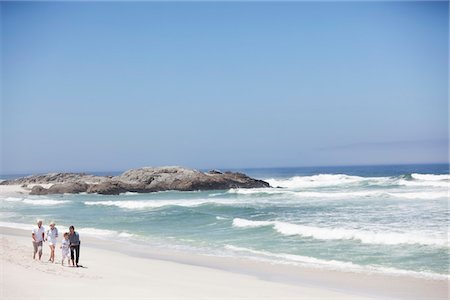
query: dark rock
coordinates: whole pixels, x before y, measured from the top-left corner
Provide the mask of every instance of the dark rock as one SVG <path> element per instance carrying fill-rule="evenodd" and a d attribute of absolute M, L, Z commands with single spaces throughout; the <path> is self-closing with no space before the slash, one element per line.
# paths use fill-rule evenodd
<path fill-rule="evenodd" d="M 210 174 L 223 174 L 223 173 L 217 170 L 211 170 L 207 173 Z"/>
<path fill-rule="evenodd" d="M 51 188 L 46 189 L 41 186 L 34 186 L 29 194 L 34 195 L 57 194 L 62 194 L 67 193 L 72 194 L 77 193 L 86 192 L 89 186 L 89 185 L 83 182 L 69 182 L 67 183 L 55 184 L 50 187 Z"/>
<path fill-rule="evenodd" d="M 242 173 L 234 172 L 222 172 L 215 170 L 205 173 L 196 170 L 179 167 L 164 167 L 154 168 L 147 167 L 129 170 L 120 175 L 115 177 L 107 176 L 97 176 L 75 173 L 55 173 L 43 175 L 30 176 L 9 181 L 5 184 L 23 184 L 38 183 L 43 184 L 54 183 L 48 190 L 40 186 L 36 186 L 31 190 L 31 194 L 37 195 L 71 193 L 80 193 L 82 192 L 114 195 L 126 192 L 137 192 L 142 193 L 171 190 L 187 191 L 200 190 L 220 190 L 234 188 L 260 188 L 271 187 L 268 183 L 264 181 L 251 178 Z"/>
<path fill-rule="evenodd" d="M 108 182 L 103 182 L 98 184 L 94 184 L 90 185 L 87 191 L 89 193 L 95 193 L 107 195 L 117 195 L 121 193 L 130 192 L 137 192 L 138 188 L 126 183 L 118 181 L 112 181 Z"/>
<path fill-rule="evenodd" d="M 4 185 L 8 185 L 39 184 L 54 184 L 59 183 L 78 182 L 95 183 L 102 182 L 108 180 L 108 178 L 103 176 L 98 176 L 90 175 L 83 173 L 51 173 L 45 174 L 33 175 L 10 180 L 6 180 L 0 183 L 0 184 Z"/>
<path fill-rule="evenodd" d="M 49 195 L 50 194 L 54 194 L 73 193 L 77 193 L 86 192 L 89 187 L 89 185 L 84 182 L 69 182 L 67 183 L 55 184 L 51 186 L 48 190 Z"/>
<path fill-rule="evenodd" d="M 48 194 L 48 190 L 39 185 L 35 185 L 35 187 L 34 185 L 30 192 L 30 195 L 44 195 Z"/>

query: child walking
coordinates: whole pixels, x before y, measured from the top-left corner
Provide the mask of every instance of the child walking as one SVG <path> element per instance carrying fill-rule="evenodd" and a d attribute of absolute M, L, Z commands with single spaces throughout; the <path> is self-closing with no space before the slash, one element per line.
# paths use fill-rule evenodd
<path fill-rule="evenodd" d="M 70 265 L 70 248 L 69 233 L 67 232 L 63 235 L 64 237 L 62 241 L 62 244 L 60 248 L 62 249 L 62 260 L 61 264 L 64 265 L 64 260 L 67 258 L 68 265 Z"/>

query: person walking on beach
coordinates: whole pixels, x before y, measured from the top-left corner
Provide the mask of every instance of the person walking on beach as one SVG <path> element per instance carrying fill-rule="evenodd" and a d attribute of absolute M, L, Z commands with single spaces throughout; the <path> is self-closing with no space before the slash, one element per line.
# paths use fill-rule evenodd
<path fill-rule="evenodd" d="M 78 267 L 80 248 L 80 242 L 79 235 L 75 230 L 73 225 L 72 224 L 69 228 L 70 234 L 69 232 L 70 249 L 72 265 L 74 268 L 75 264 Z"/>
<path fill-rule="evenodd" d="M 60 247 L 62 251 L 62 257 L 61 264 L 64 265 L 64 260 L 67 258 L 68 265 L 70 266 L 70 256 L 69 258 L 70 248 L 69 233 L 67 232 L 63 235 L 64 237 Z"/>
<path fill-rule="evenodd" d="M 49 242 L 50 252 L 50 256 L 49 261 L 54 262 L 55 256 L 55 249 L 57 242 L 58 234 L 58 230 L 55 226 L 55 222 L 52 221 L 49 226 L 50 226 L 50 228 L 47 232 L 47 241 Z"/>
<path fill-rule="evenodd" d="M 32 240 L 34 251 L 33 255 L 33 259 L 36 259 L 36 254 L 38 253 L 39 260 L 41 260 L 42 252 L 42 248 L 44 239 L 45 231 L 44 227 L 42 225 L 42 220 L 38 219 L 37 222 L 37 226 L 34 227 L 32 231 Z"/>

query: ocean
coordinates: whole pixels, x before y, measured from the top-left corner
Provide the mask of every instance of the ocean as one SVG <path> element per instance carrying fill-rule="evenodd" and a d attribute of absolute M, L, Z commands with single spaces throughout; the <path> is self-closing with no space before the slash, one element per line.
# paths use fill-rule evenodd
<path fill-rule="evenodd" d="M 185 192 L 170 191 L 147 194 L 128 193 L 112 196 L 92 194 L 0 197 L 0 226 L 31 229 L 36 218 L 43 218 L 45 225 L 54 219 L 61 232 L 71 223 L 77 228 L 82 240 L 83 235 L 91 235 L 106 239 L 121 240 L 131 243 L 148 244 L 153 246 L 222 257 L 231 256 L 274 263 L 356 272 L 399 274 L 428 278 L 449 279 L 449 242 L 448 238 L 449 218 L 449 166 L 445 164 L 424 165 L 249 169 L 235 170 L 269 182 L 273 188 L 255 189 L 239 189 Z"/>

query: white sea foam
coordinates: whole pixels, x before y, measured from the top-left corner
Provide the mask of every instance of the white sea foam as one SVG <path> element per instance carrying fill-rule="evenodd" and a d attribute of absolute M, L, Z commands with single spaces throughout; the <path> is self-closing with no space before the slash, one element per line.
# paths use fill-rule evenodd
<path fill-rule="evenodd" d="M 449 187 L 449 175 L 419 174 L 411 174 L 412 180 L 408 180 L 401 176 L 397 177 L 370 177 L 352 176 L 344 174 L 323 174 L 308 176 L 297 176 L 281 179 L 273 178 L 265 179 L 272 187 L 282 187 L 292 189 L 298 189 L 324 187 L 347 186 L 356 186 L 360 185 L 375 186 L 390 186 L 395 185 L 418 186 L 443 187 Z"/>
<path fill-rule="evenodd" d="M 97 237 L 106 238 L 117 238 L 117 237 L 126 239 L 134 237 L 135 235 L 125 232 L 120 232 L 112 230 L 100 229 L 95 228 L 91 228 L 87 227 L 89 228 L 81 228 L 77 229 L 77 230 L 80 234 Z"/>
<path fill-rule="evenodd" d="M 389 195 L 388 193 L 381 191 L 347 191 L 343 192 L 329 191 L 293 191 L 288 189 L 278 188 L 275 189 L 268 188 L 264 189 L 232 189 L 227 192 L 235 194 L 252 195 L 258 196 L 261 195 L 285 195 L 290 197 L 301 198 L 339 198 L 343 199 L 357 197 L 365 197 L 378 196 L 385 197 Z"/>
<path fill-rule="evenodd" d="M 220 193 L 212 193 L 208 194 L 208 197 L 213 197 L 222 196 L 226 193 L 222 192 L 218 192 Z"/>
<path fill-rule="evenodd" d="M 270 221 L 254 221 L 238 218 L 234 218 L 232 222 L 232 225 L 235 227 L 247 228 L 245 227 L 251 228 L 274 225 L 274 222 Z"/>
<path fill-rule="evenodd" d="M 284 189 L 273 189 L 267 188 L 265 189 L 232 189 L 228 191 L 228 193 L 258 196 L 269 195 L 285 195 L 289 197 L 294 197 L 299 199 L 308 198 L 342 199 L 375 197 L 380 198 L 386 198 L 391 197 L 409 199 L 431 199 L 448 198 L 448 190 L 417 191 L 407 192 L 380 190 L 348 191 L 295 191 Z"/>
<path fill-rule="evenodd" d="M 398 198 L 411 199 L 438 199 L 449 198 L 449 193 L 448 189 L 443 191 L 436 191 L 406 192 L 397 192 L 387 193 L 389 196 Z"/>
<path fill-rule="evenodd" d="M 434 174 L 422 174 L 414 173 L 410 175 L 412 176 L 411 177 L 415 179 L 427 181 L 431 181 L 450 180 L 450 175 L 448 174 L 442 174 L 438 175 Z"/>
<path fill-rule="evenodd" d="M 23 203 L 34 205 L 42 205 L 47 206 L 64 204 L 72 201 L 66 200 L 62 200 L 44 199 L 25 199 L 24 198 Z"/>
<path fill-rule="evenodd" d="M 39 206 L 40 205 L 44 206 L 57 205 L 63 204 L 71 202 L 72 201 L 66 200 L 57 200 L 45 198 L 24 198 L 12 197 L 9 197 L 2 199 L 3 201 L 10 202 L 24 203 L 27 204 Z"/>
<path fill-rule="evenodd" d="M 333 186 L 347 184 L 351 184 L 363 181 L 369 179 L 363 177 L 355 176 L 351 176 L 343 174 L 318 174 L 320 175 L 306 176 L 296 176 L 285 179 L 279 179 L 271 178 L 266 180 L 271 186 L 276 187 L 282 187 L 294 189 L 296 188 L 315 187 Z"/>
<path fill-rule="evenodd" d="M 235 189 L 231 189 L 226 192 L 229 194 L 239 194 L 244 195 L 263 194 L 295 194 L 295 192 L 294 191 L 290 191 L 286 189 L 266 188 L 245 189 L 241 189 L 237 188 Z"/>
<path fill-rule="evenodd" d="M 156 204 L 158 203 L 153 203 L 153 201 L 87 201 L 83 204 L 90 206 L 115 206 L 120 208 L 129 209 L 141 209 L 148 208 L 161 207 Z"/>
<path fill-rule="evenodd" d="M 399 185 L 415 187 L 446 187 L 450 187 L 449 183 L 448 181 L 440 180 L 433 181 L 431 180 L 408 180 L 402 179 L 398 181 Z"/>
<path fill-rule="evenodd" d="M 450 276 L 441 274 L 426 272 L 420 272 L 383 267 L 371 265 L 367 265 L 365 266 L 343 261 L 318 259 L 313 257 L 290 254 L 282 253 L 275 253 L 230 245 L 225 245 L 225 248 L 234 252 L 240 252 L 247 253 L 272 259 L 276 259 L 275 262 L 284 263 L 288 263 L 296 265 L 334 270 L 342 270 L 354 272 L 375 273 L 397 275 L 405 275 L 420 278 L 424 278 L 440 280 L 448 280 Z"/>
<path fill-rule="evenodd" d="M 337 198 L 341 199 L 356 198 L 375 197 L 379 197 L 383 198 L 388 196 L 390 194 L 380 191 L 360 191 L 338 192 L 310 192 L 307 191 L 303 192 L 296 192 L 295 195 L 300 198 Z"/>
<path fill-rule="evenodd" d="M 408 233 L 388 232 L 378 232 L 356 229 L 334 228 L 327 228 L 308 226 L 277 221 L 254 221 L 238 218 L 234 218 L 232 224 L 234 227 L 247 228 L 253 228 L 267 226 L 271 226 L 278 232 L 283 235 L 288 236 L 299 235 L 297 236 L 308 237 L 321 240 L 356 240 L 366 244 L 383 244 L 387 245 L 408 244 L 418 244 L 445 247 L 449 245 L 449 243 L 445 237 L 440 238 Z"/>
<path fill-rule="evenodd" d="M 11 197 L 6 197 L 8 198 L 4 198 L 3 200 L 9 202 L 19 202 L 23 201 L 23 198 Z"/>
<path fill-rule="evenodd" d="M 84 202 L 85 205 L 94 206 L 94 205 L 103 206 L 114 206 L 125 209 L 135 209 L 158 208 L 168 206 L 179 206 L 190 207 L 197 206 L 205 204 L 234 204 L 245 203 L 242 201 L 235 201 L 231 199 L 199 199 L 191 200 L 193 199 L 169 200 L 143 200 L 117 201 L 88 201 Z"/>
<path fill-rule="evenodd" d="M 230 189 L 227 193 L 258 197 L 263 196 L 287 196 L 285 199 L 291 201 L 296 198 L 301 199 L 313 198 L 330 199 L 370 198 L 422 199 L 428 200 L 449 198 L 449 175 L 418 174 L 414 173 L 408 180 L 406 176 L 388 177 L 369 177 L 353 176 L 342 174 L 323 174 L 308 176 L 298 176 L 282 179 L 265 179 L 274 187 L 283 187 L 281 188 L 239 189 Z"/>

